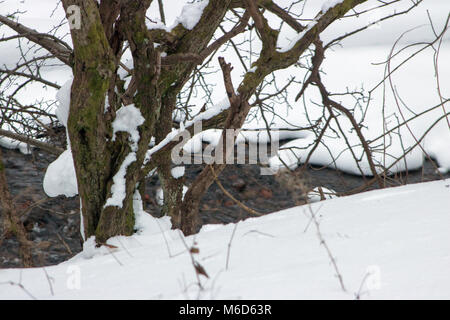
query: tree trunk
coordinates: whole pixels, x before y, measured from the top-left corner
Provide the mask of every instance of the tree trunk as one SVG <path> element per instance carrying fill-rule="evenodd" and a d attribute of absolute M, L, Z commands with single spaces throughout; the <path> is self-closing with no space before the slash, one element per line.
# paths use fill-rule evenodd
<path fill-rule="evenodd" d="M 96 236 L 97 242 L 103 243 L 111 236 L 122 234 L 131 236 L 134 225 L 134 218 L 132 204 L 132 195 L 135 189 L 131 190 L 129 177 L 136 177 L 132 172 L 127 172 L 127 193 L 121 208 L 117 207 L 104 207 L 106 200 L 110 194 L 112 178 L 119 168 L 123 160 L 130 151 L 130 146 L 126 143 L 127 137 L 123 134 L 118 134 L 115 144 L 111 141 L 112 137 L 111 121 L 117 108 L 114 97 L 109 97 L 110 107 L 105 113 L 105 102 L 109 89 L 114 87 L 116 76 L 117 62 L 104 31 L 99 12 L 94 1 L 65 1 L 65 7 L 74 4 L 81 7 L 82 19 L 81 29 L 71 29 L 74 46 L 73 67 L 74 80 L 72 85 L 70 110 L 68 122 L 68 130 L 78 184 L 78 189 L 81 201 L 85 237 Z"/>

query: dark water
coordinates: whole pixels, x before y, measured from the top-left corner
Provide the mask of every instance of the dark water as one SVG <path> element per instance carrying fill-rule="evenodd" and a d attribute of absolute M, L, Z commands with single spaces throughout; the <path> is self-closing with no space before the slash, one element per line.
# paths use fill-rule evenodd
<path fill-rule="evenodd" d="M 62 197 L 48 198 L 43 191 L 42 183 L 45 170 L 54 157 L 37 150 L 31 155 L 24 155 L 17 151 L 2 149 L 9 187 L 16 203 L 16 207 L 27 230 L 29 239 L 33 242 L 33 258 L 36 266 L 56 264 L 66 260 L 82 250 L 79 232 L 79 197 L 68 198 Z M 220 180 L 225 188 L 237 199 L 249 207 L 261 213 L 268 213 L 295 206 L 293 194 L 283 186 L 275 176 L 267 175 L 260 175 L 260 168 L 256 165 L 229 165 L 220 176 Z M 200 206 L 200 215 L 202 224 L 221 223 L 231 223 L 253 216 L 229 199 L 214 182 L 205 195 Z M 304 183 L 310 187 L 323 186 L 339 192 L 349 191 L 362 185 L 365 181 L 359 176 L 346 174 L 335 170 L 310 166 L 301 177 Z M 428 160 L 422 169 L 400 174 L 389 179 L 386 184 L 390 186 L 441 179 Z M 15 267 L 21 266 L 18 253 L 18 242 L 13 238 L 5 238 L 0 246 L 0 268 Z M 154 200 L 159 184 L 157 177 L 147 179 L 145 209 L 156 216 L 160 216 L 160 211 Z M 190 184 L 202 169 L 203 165 L 187 165 L 185 174 L 186 186 Z M 378 184 L 373 184 L 369 189 L 377 188 Z M 450 174 L 445 174 L 443 178 L 449 178 Z M 4 233 L 0 223 L 0 234 Z"/>

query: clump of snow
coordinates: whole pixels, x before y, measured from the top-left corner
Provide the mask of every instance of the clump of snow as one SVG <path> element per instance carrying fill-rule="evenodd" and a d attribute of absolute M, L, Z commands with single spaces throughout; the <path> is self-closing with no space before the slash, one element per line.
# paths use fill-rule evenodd
<path fill-rule="evenodd" d="M 84 230 L 84 220 L 82 206 L 82 200 L 80 196 L 80 210 L 79 208 L 80 216 L 80 231 L 81 237 L 84 243 L 85 239 L 86 241 L 86 236 Z"/>
<path fill-rule="evenodd" d="M 134 68 L 134 64 L 133 59 L 132 59 L 130 50 L 128 49 L 129 50 L 125 51 L 124 55 L 128 56 L 128 58 L 122 58 L 122 63 L 119 68 L 117 73 L 119 76 L 121 80 L 126 80 L 126 82 L 124 88 L 127 89 L 130 81 L 131 81 L 131 78 L 129 72 L 125 69 L 133 70 Z M 122 64 L 127 68 L 126 69 L 122 67 Z"/>
<path fill-rule="evenodd" d="M 97 248 L 94 236 L 90 236 L 83 244 L 83 250 L 81 254 L 80 253 L 80 258 L 86 259 L 90 259 L 97 255 L 101 252 L 106 255 L 108 252 L 107 248 L 103 246 L 98 248 Z"/>
<path fill-rule="evenodd" d="M 441 174 L 445 174 L 450 171 L 450 131 L 445 140 L 445 136 L 440 136 L 435 135 L 427 139 L 427 143 L 425 145 L 425 150 L 428 154 L 430 156 L 436 160 L 439 166 L 438 170 Z"/>
<path fill-rule="evenodd" d="M 140 138 L 138 129 L 137 128 L 144 123 L 145 120 L 138 108 L 137 108 L 132 104 L 127 106 L 123 106 L 117 110 L 115 119 L 112 124 L 113 132 L 113 136 L 112 140 L 115 141 L 116 133 L 121 131 L 129 133 L 130 137 L 131 147 L 133 151 L 137 151 L 137 144 Z"/>
<path fill-rule="evenodd" d="M 56 115 L 58 119 L 64 127 L 67 127 L 68 118 L 69 116 L 70 104 L 71 86 L 72 88 L 73 79 L 70 79 L 59 89 L 56 95 L 56 97 L 59 102 L 58 106 L 55 112 Z"/>
<path fill-rule="evenodd" d="M 106 96 L 104 104 L 104 113 L 107 113 L 108 109 L 110 108 L 108 94 L 106 94 Z"/>
<path fill-rule="evenodd" d="M 152 19 L 152 21 L 147 20 L 146 24 L 149 29 L 159 29 L 163 30 L 167 32 L 171 32 L 177 25 L 182 24 L 185 29 L 191 30 L 195 27 L 200 20 L 204 10 L 209 3 L 209 0 L 201 0 L 194 2 L 185 4 L 182 9 L 181 15 L 176 18 L 172 26 L 168 27 L 158 19 Z"/>
<path fill-rule="evenodd" d="M 183 166 L 177 166 L 171 169 L 171 175 L 174 177 L 172 178 L 178 179 L 184 176 L 185 171 L 185 167 Z"/>
<path fill-rule="evenodd" d="M 158 205 L 162 206 L 164 203 L 164 197 L 163 190 L 162 188 L 158 188 L 156 192 L 156 194 L 155 199 Z"/>
<path fill-rule="evenodd" d="M 43 182 L 43 187 L 46 194 L 50 197 L 55 197 L 59 195 L 64 195 L 67 197 L 72 197 L 78 194 L 76 175 L 74 166 L 73 162 L 72 153 L 70 149 L 68 149 L 61 154 L 58 158 L 49 165 L 45 174 Z"/>
<path fill-rule="evenodd" d="M 307 193 L 308 201 L 312 203 L 317 202 L 322 200 L 322 195 L 323 195 L 325 199 L 331 199 L 336 197 L 336 192 L 333 190 L 328 188 L 322 187 L 316 187 L 309 192 Z"/>
<path fill-rule="evenodd" d="M 317 24 L 318 20 L 314 20 L 308 24 L 304 30 L 300 32 L 286 45 L 281 48 L 277 48 L 277 51 L 282 53 L 287 52 L 293 48 L 299 40 L 303 38 L 308 31 L 309 31 Z"/>
<path fill-rule="evenodd" d="M 226 110 L 230 107 L 230 103 L 228 98 L 223 98 L 220 102 L 211 107 L 195 116 L 193 120 L 187 121 L 184 123 L 184 127 L 188 127 L 192 125 L 196 122 L 201 121 L 208 120 Z"/>
<path fill-rule="evenodd" d="M 164 204 L 164 195 L 163 190 L 162 188 L 158 188 L 156 192 L 156 194 L 155 199 L 158 205 L 163 206 Z M 188 187 L 184 185 L 183 187 L 182 194 L 182 199 L 183 199 L 185 195 L 188 190 Z"/>
<path fill-rule="evenodd" d="M 278 49 L 277 50 L 277 51 L 282 53 L 286 52 L 290 50 L 295 46 L 298 41 L 304 37 L 306 33 L 312 29 L 317 23 L 323 14 L 324 14 L 331 8 L 343 2 L 345 0 L 328 0 L 323 3 L 320 13 L 316 17 L 316 18 L 306 26 L 304 30 L 300 32 L 286 45 Z M 280 36 L 282 35 L 280 32 Z"/>
<path fill-rule="evenodd" d="M 64 195 L 67 197 L 77 196 L 78 192 L 76 175 L 70 144 L 69 136 L 67 133 L 67 141 L 68 149 L 63 152 L 58 158 L 49 165 L 44 176 L 43 187 L 46 194 L 51 197 L 55 197 L 59 195 Z M 70 96 L 73 79 L 69 79 L 58 91 L 56 97 L 59 103 L 55 113 L 59 121 L 67 128 L 70 106 Z"/>
<path fill-rule="evenodd" d="M 146 24 L 147 28 L 151 30 L 154 29 L 161 29 L 166 31 L 167 32 L 171 32 L 171 31 L 174 26 L 172 27 L 168 27 L 161 21 L 157 19 L 152 19 L 152 21 L 151 21 L 148 19 L 146 19 Z"/>
<path fill-rule="evenodd" d="M 330 9 L 331 8 L 343 2 L 345 0 L 328 0 L 324 2 L 321 8 L 321 12 L 324 13 Z"/>
<path fill-rule="evenodd" d="M 136 160 L 136 153 L 132 151 L 126 156 L 119 169 L 113 178 L 113 184 L 111 187 L 111 197 L 107 199 L 106 203 L 105 203 L 104 207 L 111 206 L 116 206 L 122 209 L 122 204 L 126 194 L 126 181 L 125 177 L 128 166 Z"/>
<path fill-rule="evenodd" d="M 208 4 L 210 0 L 202 0 L 197 2 L 186 4 L 183 8 L 180 16 L 176 20 L 175 24 L 181 23 L 187 30 L 192 30 L 200 20 L 203 13 L 203 11 Z"/>
<path fill-rule="evenodd" d="M 151 158 L 152 155 L 164 147 L 169 143 L 178 135 L 185 130 L 171 128 L 173 130 L 159 143 L 151 148 L 152 149 L 147 150 L 144 162 L 144 165 L 148 163 L 148 162 Z"/>

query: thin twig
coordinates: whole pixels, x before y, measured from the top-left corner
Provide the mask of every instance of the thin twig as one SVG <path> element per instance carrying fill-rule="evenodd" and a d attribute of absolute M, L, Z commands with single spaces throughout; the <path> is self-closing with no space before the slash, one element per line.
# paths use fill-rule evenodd
<path fill-rule="evenodd" d="M 249 213 L 253 215 L 257 215 L 260 216 L 264 214 L 262 213 L 261 213 L 251 208 L 250 208 L 238 200 L 225 189 L 219 180 L 214 170 L 213 166 L 209 165 L 215 181 L 224 194 L 230 198 L 233 201 L 240 207 Z"/>
<path fill-rule="evenodd" d="M 236 223 L 233 229 L 233 231 L 230 240 L 228 244 L 227 254 L 226 263 L 226 270 L 228 270 L 229 264 L 230 255 L 232 242 L 235 235 L 236 230 L 239 223 Z"/>
<path fill-rule="evenodd" d="M 313 221 L 316 228 L 318 238 L 319 238 L 321 246 L 322 245 L 323 245 L 327 252 L 329 258 L 331 262 L 336 273 L 336 275 L 339 280 L 340 285 L 342 290 L 345 292 L 347 292 L 343 281 L 343 277 L 339 270 L 336 260 L 333 255 L 322 234 L 320 229 L 320 225 L 312 209 L 310 204 L 308 204 L 308 208 L 310 212 L 312 220 Z"/>

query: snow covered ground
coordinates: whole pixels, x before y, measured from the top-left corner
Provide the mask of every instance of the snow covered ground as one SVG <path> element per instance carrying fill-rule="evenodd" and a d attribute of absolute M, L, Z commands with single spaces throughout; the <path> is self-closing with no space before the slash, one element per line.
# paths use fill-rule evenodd
<path fill-rule="evenodd" d="M 0 270 L 0 299 L 127 299 L 355 299 L 355 294 L 359 292 L 362 299 L 450 299 L 450 180 L 445 180 L 374 191 L 312 204 L 311 209 L 318 221 L 321 234 L 335 259 L 347 291 L 342 291 L 330 258 L 320 240 L 308 206 L 302 206 L 247 220 L 238 224 L 204 226 L 199 235 L 182 238 L 177 231 L 169 230 L 170 223 L 167 218 L 156 220 L 147 216 L 139 219 L 143 231 L 131 237 L 117 237 L 107 242 L 119 248 L 94 248 L 91 240 L 86 242 L 84 251 L 69 261 L 59 265 L 45 268 Z M 190 247 L 195 243 L 200 252 L 191 256 L 203 267 L 210 278 L 199 277 L 204 289 L 199 289 L 192 262 L 184 242 Z M 229 240 L 232 239 L 227 271 L 226 266 Z M 23 289 L 16 285 L 8 285 L 10 281 L 23 284 Z"/>

